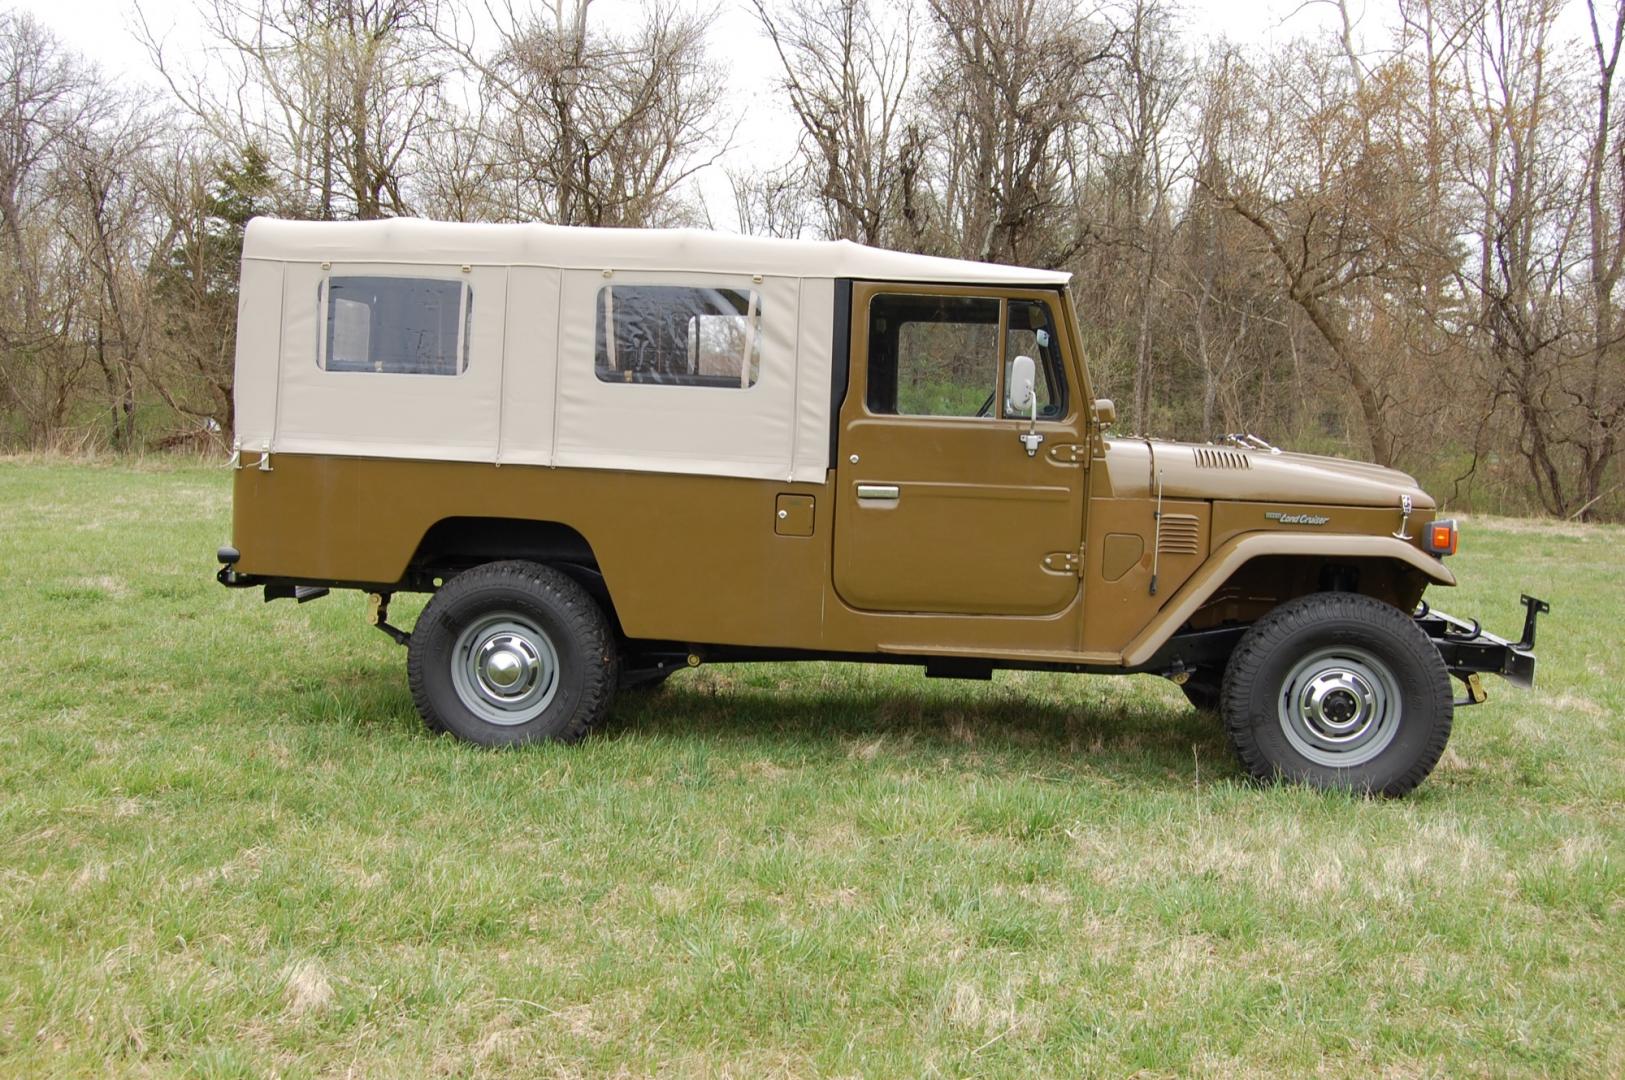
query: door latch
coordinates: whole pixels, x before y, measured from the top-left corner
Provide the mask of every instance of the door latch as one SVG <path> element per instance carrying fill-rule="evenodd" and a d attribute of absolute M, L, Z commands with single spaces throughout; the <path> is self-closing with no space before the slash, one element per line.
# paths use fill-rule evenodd
<path fill-rule="evenodd" d="M 1024 446 L 1029 457 L 1034 457 L 1044 441 L 1045 436 L 1035 431 L 1030 431 L 1018 434 L 1018 439 Z"/>

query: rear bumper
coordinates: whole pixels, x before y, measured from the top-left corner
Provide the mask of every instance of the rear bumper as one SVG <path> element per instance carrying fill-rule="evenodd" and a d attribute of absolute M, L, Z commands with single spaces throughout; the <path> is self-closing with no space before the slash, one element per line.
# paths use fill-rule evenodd
<path fill-rule="evenodd" d="M 1416 616 L 1417 624 L 1433 642 L 1449 671 L 1467 683 L 1475 701 L 1482 700 L 1482 691 L 1476 686 L 1476 676 L 1484 672 L 1499 675 L 1516 685 L 1527 689 L 1533 685 L 1536 662 L 1534 651 L 1538 615 L 1550 612 L 1548 603 L 1524 594 L 1520 600 L 1527 609 L 1522 638 L 1515 643 L 1483 631 L 1477 620 L 1463 620 L 1424 606 Z"/>

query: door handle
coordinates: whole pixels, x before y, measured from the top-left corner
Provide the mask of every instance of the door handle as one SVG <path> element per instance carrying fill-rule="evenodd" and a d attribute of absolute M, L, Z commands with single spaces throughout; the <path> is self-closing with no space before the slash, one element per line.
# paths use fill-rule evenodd
<path fill-rule="evenodd" d="M 898 485 L 868 484 L 857 484 L 857 497 L 861 500 L 883 500 L 894 501 L 898 499 L 900 494 Z"/>

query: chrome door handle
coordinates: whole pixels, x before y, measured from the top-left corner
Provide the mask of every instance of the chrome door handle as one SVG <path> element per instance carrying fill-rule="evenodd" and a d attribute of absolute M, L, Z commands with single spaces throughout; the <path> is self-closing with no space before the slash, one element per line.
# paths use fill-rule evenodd
<path fill-rule="evenodd" d="M 899 487 L 895 485 L 871 484 L 857 484 L 857 497 L 861 500 L 889 500 L 894 501 L 899 498 Z"/>

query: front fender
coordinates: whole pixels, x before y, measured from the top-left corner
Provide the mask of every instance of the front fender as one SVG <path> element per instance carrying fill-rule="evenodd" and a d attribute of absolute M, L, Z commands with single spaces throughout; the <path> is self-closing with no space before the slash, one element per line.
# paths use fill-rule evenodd
<path fill-rule="evenodd" d="M 1244 534 L 1221 544 L 1124 650 L 1123 665 L 1132 668 L 1148 661 L 1242 565 L 1262 556 L 1284 556 L 1361 558 L 1396 561 L 1423 574 L 1436 585 L 1455 586 L 1455 576 L 1439 561 L 1406 542 L 1392 536 L 1332 535 L 1269 532 Z"/>

